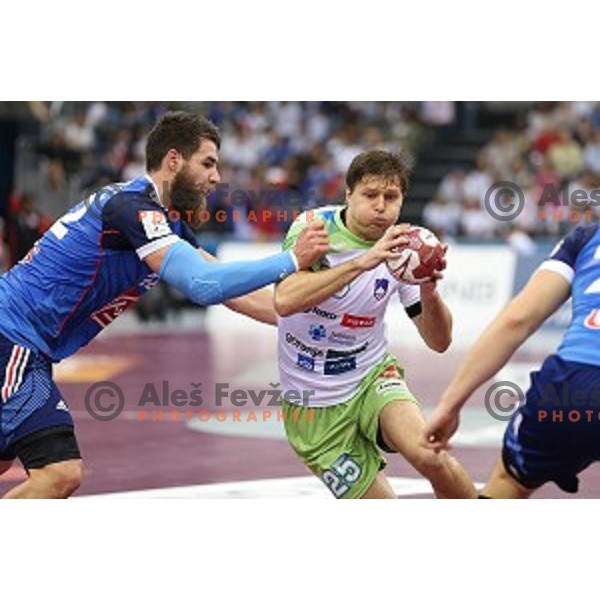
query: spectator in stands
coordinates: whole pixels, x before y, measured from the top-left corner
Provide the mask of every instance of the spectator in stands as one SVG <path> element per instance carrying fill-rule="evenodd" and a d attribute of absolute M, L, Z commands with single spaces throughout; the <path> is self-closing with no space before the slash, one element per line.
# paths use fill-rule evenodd
<path fill-rule="evenodd" d="M 595 176 L 600 176 L 600 129 L 594 130 L 592 138 L 585 147 L 583 157 L 583 161 L 585 169 Z"/>
<path fill-rule="evenodd" d="M 546 156 L 554 144 L 556 144 L 560 139 L 558 126 L 548 119 L 547 123 L 539 134 L 533 139 L 531 147 L 532 157 L 535 161 L 537 155 L 540 155 L 542 158 Z"/>
<path fill-rule="evenodd" d="M 510 166 L 510 170 L 506 179 L 514 183 L 523 189 L 531 186 L 534 181 L 533 175 L 526 162 L 519 157 L 515 159 Z"/>
<path fill-rule="evenodd" d="M 573 138 L 569 130 L 565 129 L 558 130 L 558 138 L 548 151 L 548 158 L 553 169 L 563 181 L 575 177 L 582 171 L 583 165 L 583 153 L 581 147 Z"/>
<path fill-rule="evenodd" d="M 451 203 L 458 205 L 462 205 L 465 200 L 465 183 L 466 177 L 464 171 L 461 169 L 453 169 L 443 179 L 437 191 L 436 196 L 446 198 Z"/>
<path fill-rule="evenodd" d="M 527 231 L 518 224 L 513 224 L 505 231 L 505 238 L 508 245 L 516 254 L 524 256 L 531 256 L 536 252 L 537 245 Z"/>
<path fill-rule="evenodd" d="M 584 147 L 591 141 L 594 135 L 594 127 L 590 119 L 585 117 L 581 117 L 577 122 L 573 129 L 573 133 L 574 137 L 581 146 Z"/>
<path fill-rule="evenodd" d="M 55 103 L 41 106 L 43 117 L 39 120 L 43 135 L 39 147 L 50 188 L 95 189 L 103 182 L 135 178 L 144 172 L 143 149 L 146 132 L 159 114 L 170 108 L 184 108 L 208 113 L 222 126 L 225 140 L 221 153 L 224 178 L 231 190 L 254 189 L 259 193 L 271 181 L 299 192 L 304 200 L 303 209 L 338 202 L 343 192 L 342 174 L 348 158 L 374 147 L 393 151 L 400 147 L 418 152 L 426 148 L 433 131 L 442 131 L 443 141 L 449 140 L 455 123 L 456 103 L 448 102 L 227 102 L 196 103 L 99 102 Z M 496 131 L 487 145 L 483 144 L 474 170 L 449 168 L 434 196 L 448 199 L 431 201 L 423 217 L 433 226 L 444 214 L 450 221 L 446 229 L 453 231 L 455 215 L 469 196 L 481 203 L 493 181 L 512 180 L 537 202 L 546 185 L 555 185 L 559 196 L 566 181 L 579 181 L 587 190 L 594 183 L 585 176 L 600 173 L 600 137 L 593 125 L 600 120 L 599 102 L 540 102 L 516 116 L 514 126 Z M 240 222 L 206 224 L 211 233 L 251 239 L 279 234 L 284 224 L 262 227 L 245 219 L 253 204 L 250 199 L 243 207 L 234 207 L 244 213 Z M 490 219 L 469 206 L 458 231 L 490 239 Z M 552 233 L 551 220 L 537 222 L 537 230 L 523 213 L 524 227 L 532 235 Z M 492 236 L 498 236 L 499 227 L 494 227 Z"/>
<path fill-rule="evenodd" d="M 479 198 L 467 198 L 460 220 L 460 230 L 461 234 L 471 238 L 491 240 L 497 235 L 499 224 L 486 210 L 482 208 L 482 203 Z"/>
<path fill-rule="evenodd" d="M 10 201 L 8 224 L 6 233 L 10 257 L 10 266 L 23 259 L 29 252 L 37 241 L 51 225 L 52 221 L 37 208 L 35 198 L 29 194 L 14 194 Z"/>
<path fill-rule="evenodd" d="M 505 129 L 500 129 L 495 133 L 491 142 L 484 148 L 483 152 L 490 170 L 498 180 L 505 180 L 510 179 L 512 168 L 515 162 L 519 157 L 519 150 L 513 143 L 508 133 Z"/>
<path fill-rule="evenodd" d="M 443 232 L 444 237 L 453 237 L 457 235 L 463 211 L 460 204 L 453 202 L 442 196 L 437 196 L 425 206 L 423 215 L 425 226 L 431 229 L 439 232 Z"/>
<path fill-rule="evenodd" d="M 477 158 L 475 170 L 470 172 L 466 177 L 464 186 L 465 198 L 474 199 L 479 201 L 481 206 L 483 206 L 484 199 L 487 192 L 494 182 L 494 178 L 490 170 L 489 162 L 485 154 L 482 151 Z"/>
<path fill-rule="evenodd" d="M 94 129 L 87 123 L 85 111 L 80 109 L 74 115 L 64 126 L 64 137 L 67 147 L 74 152 L 79 153 L 83 153 L 93 149 L 95 141 Z"/>
<path fill-rule="evenodd" d="M 433 125 L 437 126 L 450 125 L 455 121 L 456 117 L 455 103 L 452 101 L 425 101 L 421 103 L 421 108 L 420 115 L 423 122 L 427 125 Z"/>

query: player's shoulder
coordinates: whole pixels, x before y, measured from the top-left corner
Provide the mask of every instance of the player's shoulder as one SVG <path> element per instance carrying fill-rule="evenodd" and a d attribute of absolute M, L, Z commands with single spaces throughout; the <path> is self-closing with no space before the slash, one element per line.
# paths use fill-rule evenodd
<path fill-rule="evenodd" d="M 599 236 L 600 230 L 598 222 L 579 226 L 572 231 L 559 242 L 550 253 L 550 258 L 561 260 L 570 259 L 572 262 L 590 242 Z"/>
<path fill-rule="evenodd" d="M 585 245 L 595 237 L 597 236 L 600 230 L 600 223 L 592 223 L 576 227 L 572 232 L 567 235 L 565 239 L 569 239 L 571 243 L 573 243 L 581 247 Z"/>
<path fill-rule="evenodd" d="M 159 196 L 153 183 L 146 175 L 126 182 L 109 184 L 95 193 L 100 202 L 93 202 L 101 205 L 103 209 L 103 219 L 111 221 L 133 217 L 137 218 L 141 212 L 145 214 L 152 211 L 163 212 L 163 207 L 160 202 Z"/>
<path fill-rule="evenodd" d="M 126 197 L 130 198 L 136 196 L 143 198 L 148 197 L 158 198 L 154 184 L 146 175 L 135 179 L 123 182 L 111 182 L 95 190 L 91 195 L 90 199 L 93 203 L 104 202 L 111 200 L 117 197 Z"/>
<path fill-rule="evenodd" d="M 326 206 L 308 210 L 296 217 L 288 230 L 284 244 L 284 249 L 289 249 L 302 230 L 312 223 L 319 222 L 324 223 L 327 231 L 330 235 L 334 233 L 336 229 L 336 214 L 344 207 L 338 206 Z"/>
<path fill-rule="evenodd" d="M 148 194 L 155 188 L 151 180 L 146 176 L 142 176 L 135 179 L 124 182 L 117 183 L 116 186 L 120 188 L 123 192 L 127 193 Z"/>

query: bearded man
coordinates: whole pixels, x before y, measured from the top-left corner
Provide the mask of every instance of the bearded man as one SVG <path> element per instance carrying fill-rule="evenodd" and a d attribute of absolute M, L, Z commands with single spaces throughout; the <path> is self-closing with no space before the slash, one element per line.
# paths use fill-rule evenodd
<path fill-rule="evenodd" d="M 52 378 L 52 364 L 68 357 L 90 341 L 162 278 L 195 303 L 205 305 L 225 302 L 231 308 L 267 323 L 276 323 L 271 292 L 258 290 L 318 261 L 328 247 L 324 226 L 313 225 L 291 250 L 261 260 L 222 264 L 199 248 L 193 232 L 193 215 L 206 206 L 206 197 L 220 181 L 218 166 L 219 132 L 213 124 L 201 116 L 180 112 L 164 114 L 149 135 L 146 148 L 147 175 L 132 181 L 103 188 L 59 219 L 21 262 L 0 279 L 0 375 L 3 379 L 0 407 L 0 475 L 18 458 L 28 473 L 28 479 L 7 493 L 10 498 L 64 498 L 75 492 L 82 480 L 82 461 L 69 408 Z M 192 219 L 170 219 L 172 210 Z"/>

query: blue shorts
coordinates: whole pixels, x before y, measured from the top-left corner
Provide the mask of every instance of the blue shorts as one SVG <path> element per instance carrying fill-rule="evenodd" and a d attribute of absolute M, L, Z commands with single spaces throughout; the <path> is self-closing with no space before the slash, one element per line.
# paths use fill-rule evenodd
<path fill-rule="evenodd" d="M 529 489 L 535 489 L 547 482 L 554 482 L 565 492 L 576 493 L 578 489 L 578 474 L 594 462 L 600 460 L 600 367 L 566 361 L 553 354 L 546 359 L 540 370 L 531 374 L 531 386 L 527 392 L 525 404 L 515 413 L 505 433 L 503 451 L 504 466 L 516 480 Z"/>
<path fill-rule="evenodd" d="M 67 428 L 73 429 L 74 423 L 68 408 L 59 390 L 52 379 L 52 364 L 48 358 L 36 351 L 17 345 L 0 334 L 0 460 L 9 460 L 15 457 L 13 446 L 24 438 L 45 430 L 63 430 Z"/>

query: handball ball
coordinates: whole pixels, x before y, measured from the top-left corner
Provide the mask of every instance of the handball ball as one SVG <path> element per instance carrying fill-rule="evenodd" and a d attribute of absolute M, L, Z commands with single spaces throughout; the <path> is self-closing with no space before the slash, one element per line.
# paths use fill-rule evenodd
<path fill-rule="evenodd" d="M 420 284 L 430 281 L 434 271 L 442 269 L 444 254 L 443 246 L 437 237 L 426 228 L 413 226 L 408 233 L 409 241 L 394 248 L 397 256 L 386 261 L 389 270 L 393 277 L 399 281 L 410 284 Z"/>

